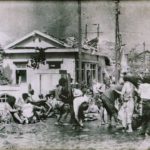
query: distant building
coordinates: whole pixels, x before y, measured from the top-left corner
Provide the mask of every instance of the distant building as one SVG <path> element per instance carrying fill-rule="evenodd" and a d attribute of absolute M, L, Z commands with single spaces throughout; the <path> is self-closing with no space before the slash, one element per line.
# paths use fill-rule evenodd
<path fill-rule="evenodd" d="M 39 31 L 34 31 L 14 42 L 10 44 L 4 48 L 4 53 L 5 53 L 3 61 L 3 72 L 8 79 L 12 81 L 12 85 L 19 85 L 23 84 L 27 86 L 26 87 L 30 85 L 34 89 L 36 93 L 40 94 L 41 93 L 46 94 L 51 90 L 55 88 L 62 73 L 69 73 L 74 80 L 78 82 L 78 75 L 79 71 L 78 64 L 79 59 L 78 58 L 78 48 L 74 48 L 67 44 L 51 36 L 46 34 Z M 82 80 L 89 84 L 93 79 L 97 79 L 99 81 L 103 81 L 103 71 L 106 65 L 110 65 L 109 57 L 101 55 L 97 52 L 93 54 L 92 53 L 93 50 L 84 50 L 83 48 L 82 55 Z M 44 64 L 40 64 L 38 69 L 34 69 L 27 66 L 32 59 L 32 57 L 36 57 L 39 54 L 37 50 L 38 48 L 44 51 L 45 57 Z"/>
<path fill-rule="evenodd" d="M 135 72 L 136 73 L 142 73 L 140 72 L 150 73 L 150 51 L 145 51 L 138 54 L 135 54 L 134 57 L 130 58 L 132 57 L 128 56 L 128 60 L 130 67 L 131 71 Z"/>

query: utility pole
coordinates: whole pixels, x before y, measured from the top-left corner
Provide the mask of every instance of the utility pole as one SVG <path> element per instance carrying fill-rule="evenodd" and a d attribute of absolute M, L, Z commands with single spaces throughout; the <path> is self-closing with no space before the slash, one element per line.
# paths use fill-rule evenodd
<path fill-rule="evenodd" d="M 97 28 L 97 38 L 99 38 L 100 32 L 100 27 L 98 23 Z"/>
<path fill-rule="evenodd" d="M 79 75 L 78 73 L 79 77 L 78 75 L 79 79 L 78 82 L 81 83 L 82 79 L 82 31 L 81 16 L 81 0 L 78 0 L 78 42 L 79 40 L 78 45 L 78 59 L 79 57 L 78 62 L 78 64 L 79 68 L 78 66 L 79 72 L 78 71 Z"/>
<path fill-rule="evenodd" d="M 87 33 L 88 35 L 87 31 L 88 32 L 87 30 L 88 26 L 86 23 L 85 28 L 85 42 L 87 39 L 87 35 L 88 37 Z"/>
<path fill-rule="evenodd" d="M 101 32 L 100 31 L 100 25 L 98 24 L 94 24 L 92 25 L 97 26 L 97 31 L 95 32 L 90 32 L 93 33 L 97 33 L 97 38 L 99 38 L 100 33 L 103 33 Z"/>
<path fill-rule="evenodd" d="M 119 79 L 119 75 L 120 61 L 119 62 L 120 58 L 120 51 L 121 45 L 120 40 L 121 36 L 119 32 L 119 13 L 120 15 L 119 6 L 119 0 L 115 0 L 115 8 L 116 6 L 115 11 L 115 75 L 116 83 L 117 83 Z"/>
<path fill-rule="evenodd" d="M 144 41 L 143 43 L 143 47 L 144 59 L 144 63 L 143 63 L 144 65 L 143 68 L 145 72 L 147 67 L 146 58 L 146 51 L 145 47 L 146 45 Z"/>

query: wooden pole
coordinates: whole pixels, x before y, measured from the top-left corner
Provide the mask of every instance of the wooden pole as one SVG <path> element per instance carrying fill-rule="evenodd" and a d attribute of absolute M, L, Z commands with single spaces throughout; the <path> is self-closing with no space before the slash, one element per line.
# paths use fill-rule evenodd
<path fill-rule="evenodd" d="M 85 42 L 87 39 L 87 29 L 88 25 L 86 23 L 85 28 Z"/>
<path fill-rule="evenodd" d="M 98 23 L 97 28 L 97 37 L 99 40 L 100 31 L 100 27 Z"/>
<path fill-rule="evenodd" d="M 115 3 L 116 8 L 115 11 L 115 74 L 116 84 L 118 82 L 119 76 L 119 58 L 120 60 L 119 56 L 120 58 L 119 53 L 119 7 L 118 9 L 119 4 L 119 0 L 116 0 Z"/>
<path fill-rule="evenodd" d="M 78 62 L 79 66 L 78 64 L 79 68 L 78 67 L 79 70 L 79 81 L 77 82 L 81 83 L 82 79 L 82 33 L 81 18 L 81 0 L 78 0 L 78 42 L 79 40 L 78 45 L 78 55 L 79 61 Z"/>
<path fill-rule="evenodd" d="M 40 94 L 42 94 L 42 88 L 41 90 L 42 86 L 41 88 L 42 84 L 42 80 L 41 82 L 42 78 L 42 74 L 39 75 L 40 85 Z"/>

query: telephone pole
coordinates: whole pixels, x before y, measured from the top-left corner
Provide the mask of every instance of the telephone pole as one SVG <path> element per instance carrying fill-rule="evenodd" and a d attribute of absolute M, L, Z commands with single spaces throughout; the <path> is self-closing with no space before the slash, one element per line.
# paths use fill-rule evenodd
<path fill-rule="evenodd" d="M 78 76 L 79 74 L 78 78 L 79 76 L 78 81 L 80 84 L 82 80 L 82 31 L 81 16 L 81 0 L 78 0 L 78 42 L 79 40 L 78 45 L 78 59 L 79 57 L 78 62 L 78 68 L 79 69 L 78 72 L 79 70 L 78 74 L 79 72 Z"/>
<path fill-rule="evenodd" d="M 115 75 L 116 83 L 117 83 L 119 79 L 119 76 L 120 72 L 119 74 L 120 64 L 120 55 L 121 41 L 121 36 L 119 32 L 119 16 L 120 12 L 119 7 L 119 0 L 115 0 Z"/>
<path fill-rule="evenodd" d="M 86 23 L 85 28 L 85 42 L 87 39 L 88 34 L 87 36 L 88 32 L 87 34 L 88 31 L 88 25 Z"/>
<path fill-rule="evenodd" d="M 145 47 L 146 45 L 144 41 L 143 43 L 143 47 L 144 59 L 144 63 L 143 63 L 144 65 L 143 68 L 145 72 L 147 67 L 146 58 L 146 51 Z"/>

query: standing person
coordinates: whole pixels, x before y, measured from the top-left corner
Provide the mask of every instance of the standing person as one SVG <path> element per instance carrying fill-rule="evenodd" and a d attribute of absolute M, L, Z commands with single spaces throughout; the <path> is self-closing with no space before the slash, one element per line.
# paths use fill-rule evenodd
<path fill-rule="evenodd" d="M 93 89 L 94 99 L 97 99 L 99 96 L 100 95 L 104 93 L 106 89 L 106 87 L 104 83 L 99 83 L 95 81 L 97 80 L 93 80 L 93 88 L 92 86 Z M 100 115 L 101 119 L 101 124 L 104 124 L 108 121 L 105 120 L 106 112 L 107 114 L 105 107 L 104 109 L 102 102 L 100 106 L 99 104 Z"/>
<path fill-rule="evenodd" d="M 127 76 L 124 76 L 123 78 L 124 82 L 123 89 L 122 87 L 121 95 L 123 102 L 122 106 L 121 106 L 120 110 L 122 110 L 122 114 L 121 118 L 122 124 L 124 129 L 127 129 L 128 128 L 127 132 L 133 132 L 132 127 L 132 123 L 134 108 L 134 93 L 136 89 L 136 88 L 130 81 L 131 77 Z"/>
<path fill-rule="evenodd" d="M 144 84 L 140 84 L 139 87 L 139 94 L 141 98 L 142 104 L 142 115 L 141 113 L 142 117 L 142 129 L 140 133 L 140 135 L 141 135 L 145 136 L 148 132 L 148 128 L 150 125 L 150 84 L 146 83 L 142 83 Z"/>
<path fill-rule="evenodd" d="M 109 128 L 112 127 L 112 116 L 117 124 L 118 122 L 118 111 L 115 106 L 115 103 L 116 99 L 120 97 L 120 93 L 119 95 L 118 92 L 115 91 L 121 91 L 122 87 L 122 85 L 116 85 L 115 87 L 107 89 L 106 90 L 103 94 L 101 94 L 100 98 L 102 101 L 103 105 L 107 112 L 109 118 L 108 122 L 109 124 L 108 126 Z"/>
<path fill-rule="evenodd" d="M 72 103 L 71 99 L 72 101 L 71 97 L 72 95 L 71 84 L 71 80 L 70 82 L 71 78 L 69 74 L 68 75 L 67 77 L 67 73 L 65 78 L 65 74 L 62 74 L 60 79 L 59 82 L 60 91 L 59 96 L 60 100 L 64 102 L 65 103 L 71 104 Z"/>
<path fill-rule="evenodd" d="M 73 105 L 73 96 L 71 84 L 71 79 L 70 74 L 66 74 L 66 79 L 64 75 L 62 75 L 59 81 L 59 84 L 56 91 L 55 90 L 56 98 L 56 99 L 62 101 L 63 103 L 63 104 L 60 108 L 60 113 L 57 121 L 59 124 L 62 117 L 63 114 L 66 113 L 66 118 L 69 112 L 69 108 L 71 109 Z"/>
<path fill-rule="evenodd" d="M 67 75 L 65 74 L 61 74 L 61 78 L 59 80 L 59 85 L 62 86 L 67 86 L 67 78 L 66 80 L 67 76 L 66 78 Z"/>

